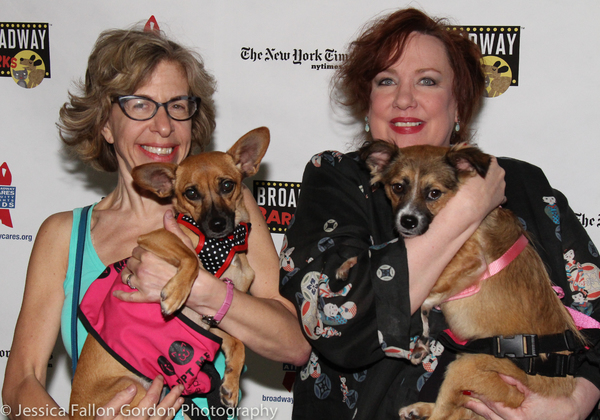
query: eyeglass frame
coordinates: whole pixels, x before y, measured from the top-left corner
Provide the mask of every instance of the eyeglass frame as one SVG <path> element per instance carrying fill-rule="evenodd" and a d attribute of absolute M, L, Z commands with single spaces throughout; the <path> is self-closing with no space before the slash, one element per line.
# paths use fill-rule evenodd
<path fill-rule="evenodd" d="M 120 108 L 125 115 L 132 120 L 137 121 L 146 121 L 152 119 L 157 113 L 160 107 L 164 107 L 168 117 L 176 121 L 187 121 L 194 117 L 200 108 L 201 102 L 201 98 L 193 96 L 182 95 L 182 96 L 175 97 L 164 103 L 161 103 L 145 96 L 137 95 L 123 95 L 121 96 L 117 96 L 113 98 L 112 103 L 118 103 Z M 143 119 L 133 118 L 126 112 L 123 100 L 140 99 L 147 100 L 155 104 L 155 109 L 151 116 Z M 180 100 L 192 100 L 196 105 L 196 109 L 189 117 L 182 119 L 175 118 L 169 113 L 168 106 L 171 103 Z"/>

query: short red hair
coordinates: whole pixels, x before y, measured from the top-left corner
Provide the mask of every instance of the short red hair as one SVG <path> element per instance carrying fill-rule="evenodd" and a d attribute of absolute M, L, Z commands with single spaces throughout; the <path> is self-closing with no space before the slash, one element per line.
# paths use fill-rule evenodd
<path fill-rule="evenodd" d="M 350 45 L 347 58 L 334 75 L 334 84 L 339 102 L 349 108 L 355 117 L 363 119 L 370 107 L 371 83 L 377 74 L 393 65 L 402 55 L 409 36 L 415 32 L 432 36 L 441 41 L 447 52 L 449 63 L 454 73 L 453 95 L 457 103 L 461 128 L 460 132 L 453 132 L 451 143 L 468 141 L 468 128 L 473 116 L 478 109 L 485 87 L 485 77 L 480 63 L 481 53 L 478 46 L 458 31 L 451 29 L 445 19 L 433 19 L 417 9 L 402 9 L 368 24 L 361 35 Z"/>

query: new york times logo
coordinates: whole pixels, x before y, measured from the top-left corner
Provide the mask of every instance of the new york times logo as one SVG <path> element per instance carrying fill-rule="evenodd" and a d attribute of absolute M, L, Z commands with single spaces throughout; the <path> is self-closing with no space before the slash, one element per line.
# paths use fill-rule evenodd
<path fill-rule="evenodd" d="M 347 54 L 338 52 L 336 49 L 328 48 L 324 49 L 304 50 L 299 48 L 285 51 L 269 47 L 262 49 L 251 47 L 242 47 L 240 53 L 241 60 L 253 62 L 269 62 L 290 63 L 296 65 L 301 65 L 304 63 L 310 64 L 310 68 L 315 70 L 328 69 L 338 69 L 340 63 L 346 60 Z"/>

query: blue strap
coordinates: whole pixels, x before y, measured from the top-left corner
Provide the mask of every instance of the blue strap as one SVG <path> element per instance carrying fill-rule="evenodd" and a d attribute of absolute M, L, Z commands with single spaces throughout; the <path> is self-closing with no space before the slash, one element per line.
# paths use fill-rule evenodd
<path fill-rule="evenodd" d="M 74 376 L 78 360 L 77 327 L 78 312 L 80 293 L 81 280 L 83 256 L 84 250 L 88 215 L 91 205 L 90 205 L 82 209 L 81 215 L 78 228 L 78 234 L 74 275 L 72 301 L 71 334 L 72 372 Z"/>

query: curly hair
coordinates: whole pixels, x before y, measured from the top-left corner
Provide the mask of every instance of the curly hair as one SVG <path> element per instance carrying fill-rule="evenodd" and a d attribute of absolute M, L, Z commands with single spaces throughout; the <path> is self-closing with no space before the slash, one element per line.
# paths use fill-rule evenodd
<path fill-rule="evenodd" d="M 112 29 L 102 32 L 97 40 L 90 56 L 84 82 L 77 85 L 80 94 L 69 93 L 69 100 L 61 108 L 57 125 L 61 139 L 83 162 L 90 163 L 94 168 L 114 173 L 118 167 L 114 146 L 105 141 L 102 130 L 109 118 L 113 100 L 116 96 L 132 94 L 148 80 L 159 63 L 166 61 L 179 64 L 187 77 L 190 95 L 199 97 L 201 101 L 199 112 L 192 118 L 192 148 L 202 151 L 208 142 L 215 128 L 215 110 L 213 96 L 216 89 L 216 83 L 212 75 L 206 71 L 201 57 L 194 52 L 170 40 L 162 32 L 154 31 Z"/>
<path fill-rule="evenodd" d="M 452 30 L 445 19 L 433 19 L 419 10 L 410 8 L 400 10 L 369 23 L 358 38 L 350 44 L 347 59 L 336 72 L 333 79 L 333 95 L 338 102 L 347 107 L 355 118 L 363 119 L 370 107 L 371 83 L 375 76 L 395 63 L 402 55 L 407 42 L 411 34 L 416 33 L 433 36 L 442 42 L 446 50 L 449 62 L 454 74 L 453 95 L 457 103 L 461 127 L 460 132 L 453 132 L 451 144 L 468 141 L 469 125 L 480 104 L 485 86 L 485 77 L 480 63 L 481 53 L 477 45 L 458 31 Z"/>

